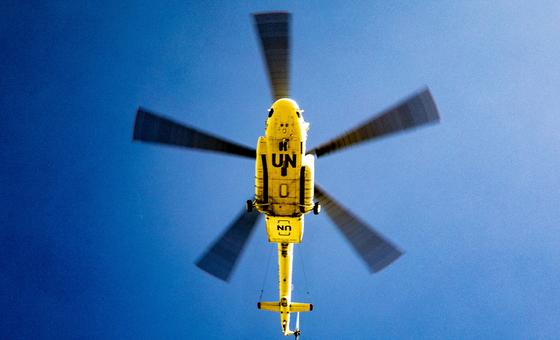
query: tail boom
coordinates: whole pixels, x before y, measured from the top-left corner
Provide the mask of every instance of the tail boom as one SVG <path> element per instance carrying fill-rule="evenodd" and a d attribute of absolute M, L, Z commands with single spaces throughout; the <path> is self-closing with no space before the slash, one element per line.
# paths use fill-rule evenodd
<path fill-rule="evenodd" d="M 294 335 L 299 335 L 299 324 L 294 331 L 290 330 L 290 313 L 309 312 L 313 310 L 313 305 L 309 303 L 291 302 L 292 265 L 293 251 L 294 243 L 278 243 L 279 284 L 279 289 L 280 297 L 279 301 L 265 302 L 261 302 L 257 303 L 257 308 L 263 310 L 279 313 L 283 335 L 287 336 Z"/>

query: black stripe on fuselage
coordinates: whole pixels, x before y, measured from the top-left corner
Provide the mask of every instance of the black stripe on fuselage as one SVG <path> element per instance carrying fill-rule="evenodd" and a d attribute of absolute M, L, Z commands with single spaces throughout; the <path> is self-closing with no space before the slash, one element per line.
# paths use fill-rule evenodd
<path fill-rule="evenodd" d="M 266 155 L 262 153 L 261 158 L 263 174 L 263 203 L 268 203 L 268 177 L 267 164 Z"/>
<path fill-rule="evenodd" d="M 305 168 L 303 165 L 300 169 L 300 212 L 305 213 L 305 206 L 304 208 L 305 200 Z"/>

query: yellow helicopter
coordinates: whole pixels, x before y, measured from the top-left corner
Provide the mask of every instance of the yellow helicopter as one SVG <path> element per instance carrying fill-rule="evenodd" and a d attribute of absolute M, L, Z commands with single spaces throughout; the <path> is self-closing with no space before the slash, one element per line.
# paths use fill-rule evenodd
<path fill-rule="evenodd" d="M 313 149 L 307 150 L 306 143 L 309 127 L 298 104 L 289 97 L 290 22 L 291 14 L 286 12 L 254 13 L 254 19 L 267 69 L 274 102 L 268 111 L 264 136 L 259 137 L 256 150 L 201 131 L 141 108 L 137 110 L 132 140 L 206 150 L 240 156 L 255 160 L 255 199 L 246 201 L 246 208 L 196 262 L 198 267 L 221 280 L 228 281 L 240 255 L 261 214 L 265 216 L 266 229 L 269 242 L 278 243 L 279 301 L 256 303 L 259 309 L 280 313 L 282 335 L 300 337 L 299 313 L 312 311 L 313 304 L 292 301 L 292 264 L 294 245 L 302 241 L 304 230 L 304 215 L 311 212 L 318 215 L 322 206 L 327 214 L 366 264 L 370 272 L 378 272 L 403 255 L 398 248 L 335 200 L 316 184 L 314 178 L 314 164 L 316 159 L 356 144 L 426 124 L 439 121 L 439 114 L 428 88 L 421 90 L 356 127 Z M 290 313 L 297 313 L 295 329 L 290 328 Z"/>

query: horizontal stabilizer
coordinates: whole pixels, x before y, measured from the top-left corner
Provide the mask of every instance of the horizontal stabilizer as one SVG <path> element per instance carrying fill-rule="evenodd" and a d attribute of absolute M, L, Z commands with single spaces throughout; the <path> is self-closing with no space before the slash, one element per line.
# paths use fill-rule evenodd
<path fill-rule="evenodd" d="M 276 312 L 280 312 L 280 303 L 278 302 L 258 302 L 257 305 L 258 309 Z"/>
<path fill-rule="evenodd" d="M 313 305 L 308 303 L 304 303 L 292 302 L 290 305 L 290 312 L 309 312 L 313 310 Z"/>
<path fill-rule="evenodd" d="M 291 302 L 288 306 L 290 307 L 283 307 L 284 311 L 293 312 L 309 312 L 313 310 L 313 305 L 308 303 Z M 281 312 L 280 302 L 258 302 L 257 305 L 258 309 L 270 311 L 275 312 Z"/>

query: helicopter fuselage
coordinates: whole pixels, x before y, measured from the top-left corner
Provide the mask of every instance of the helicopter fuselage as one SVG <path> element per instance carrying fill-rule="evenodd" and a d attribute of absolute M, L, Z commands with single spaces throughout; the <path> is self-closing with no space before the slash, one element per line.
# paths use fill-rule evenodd
<path fill-rule="evenodd" d="M 296 102 L 290 99 L 284 98 L 276 101 L 270 109 L 266 123 L 265 136 L 259 137 L 257 146 L 255 174 L 255 196 L 254 207 L 260 212 L 265 214 L 266 228 L 269 242 L 278 243 L 279 289 L 279 302 L 259 302 L 258 308 L 280 313 L 282 330 L 284 335 L 290 335 L 294 333 L 289 328 L 290 320 L 290 312 L 309 311 L 313 308 L 311 304 L 291 302 L 293 245 L 302 242 L 304 227 L 304 215 L 314 210 L 313 196 L 314 192 L 314 155 L 306 155 L 306 142 L 309 125 L 303 118 L 302 112 Z"/>

